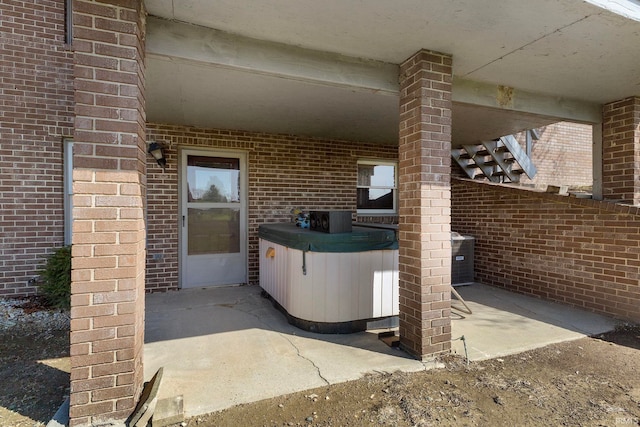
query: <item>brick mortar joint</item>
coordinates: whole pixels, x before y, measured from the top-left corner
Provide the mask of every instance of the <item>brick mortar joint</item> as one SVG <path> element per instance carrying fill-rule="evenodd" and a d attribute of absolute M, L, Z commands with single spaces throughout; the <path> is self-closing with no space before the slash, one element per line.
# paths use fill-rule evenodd
<path fill-rule="evenodd" d="M 43 45 L 47 50 L 58 50 L 55 48 L 64 48 L 67 44 L 61 40 L 56 40 L 55 36 L 48 36 L 50 37 L 27 35 L 7 32 L 3 32 L 3 37 L 6 41 L 11 42 L 18 42 L 23 43 Z M 26 47 L 33 47 L 31 46 L 23 46 Z M 54 44 L 51 44 L 53 40 Z M 67 52 L 64 49 L 63 52 Z"/>
<path fill-rule="evenodd" d="M 421 90 L 417 90 L 412 92 L 402 97 L 405 104 L 413 100 L 424 99 L 435 99 L 441 101 L 451 102 L 451 100 L 444 98 L 437 98 L 430 96 L 426 94 L 420 94 Z M 428 89 L 431 91 L 444 94 L 448 94 L 452 92 L 450 91 L 436 89 Z M 438 107 L 436 106 L 428 105 L 429 108 L 441 110 L 448 110 L 449 108 Z"/>

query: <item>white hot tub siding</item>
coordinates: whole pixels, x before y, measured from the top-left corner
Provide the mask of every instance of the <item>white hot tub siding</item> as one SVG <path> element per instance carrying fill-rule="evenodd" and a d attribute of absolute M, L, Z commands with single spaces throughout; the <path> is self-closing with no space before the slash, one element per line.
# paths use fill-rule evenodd
<path fill-rule="evenodd" d="M 380 250 L 346 253 L 306 252 L 306 276 L 303 272 L 303 252 L 260 239 L 260 285 L 267 292 L 291 315 L 300 319 L 318 322 L 342 322 L 399 315 L 398 274 L 398 250 Z M 268 247 L 274 248 L 276 255 L 272 258 L 266 258 Z"/>

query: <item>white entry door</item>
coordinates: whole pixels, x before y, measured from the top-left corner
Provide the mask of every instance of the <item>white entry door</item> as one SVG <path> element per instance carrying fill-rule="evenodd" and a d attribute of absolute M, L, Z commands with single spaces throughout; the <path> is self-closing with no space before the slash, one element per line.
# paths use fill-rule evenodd
<path fill-rule="evenodd" d="M 244 154 L 200 151 L 194 150 L 181 150 L 181 288 L 187 288 L 247 283 L 247 231 L 246 198 L 247 192 L 246 159 Z"/>

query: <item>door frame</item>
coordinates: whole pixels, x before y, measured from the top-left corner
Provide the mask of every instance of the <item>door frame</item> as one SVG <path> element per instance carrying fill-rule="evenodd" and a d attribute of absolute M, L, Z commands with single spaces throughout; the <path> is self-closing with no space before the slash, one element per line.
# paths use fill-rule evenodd
<path fill-rule="evenodd" d="M 178 207 L 177 211 L 178 239 L 178 289 L 184 289 L 184 270 L 186 262 L 187 250 L 187 245 L 185 233 L 182 224 L 186 200 L 185 188 L 186 184 L 185 168 L 186 160 L 188 155 L 219 157 L 231 157 L 240 159 L 240 175 L 241 207 L 240 211 L 241 233 L 242 235 L 240 240 L 241 248 L 241 253 L 244 253 L 244 270 L 245 284 L 248 283 L 248 255 L 249 228 L 248 219 L 249 201 L 248 192 L 249 188 L 248 181 L 248 153 L 243 150 L 239 150 L 221 149 L 213 147 L 201 147 L 179 146 L 177 152 L 178 156 Z"/>

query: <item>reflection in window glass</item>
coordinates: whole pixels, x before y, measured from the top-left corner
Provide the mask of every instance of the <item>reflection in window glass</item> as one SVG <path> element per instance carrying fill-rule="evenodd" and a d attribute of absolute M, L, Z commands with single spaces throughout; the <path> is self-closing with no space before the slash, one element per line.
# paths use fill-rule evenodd
<path fill-rule="evenodd" d="M 391 165 L 378 165 L 360 164 L 358 167 L 358 186 L 379 187 L 384 187 L 391 188 L 395 187 L 395 166 Z"/>
<path fill-rule="evenodd" d="M 187 172 L 188 202 L 227 203 L 240 203 L 240 170 L 239 159 L 229 158 L 221 158 L 202 156 L 189 156 L 187 162 Z"/>
<path fill-rule="evenodd" d="M 392 210 L 394 209 L 394 197 L 395 193 L 393 190 L 375 189 L 358 188 L 357 193 L 358 209 Z"/>
<path fill-rule="evenodd" d="M 360 213 L 396 213 L 396 164 L 387 162 L 363 162 L 358 162 L 357 193 L 357 208 Z"/>
<path fill-rule="evenodd" d="M 235 253 L 240 253 L 240 209 L 214 208 L 210 209 L 188 208 L 188 255 Z"/>

